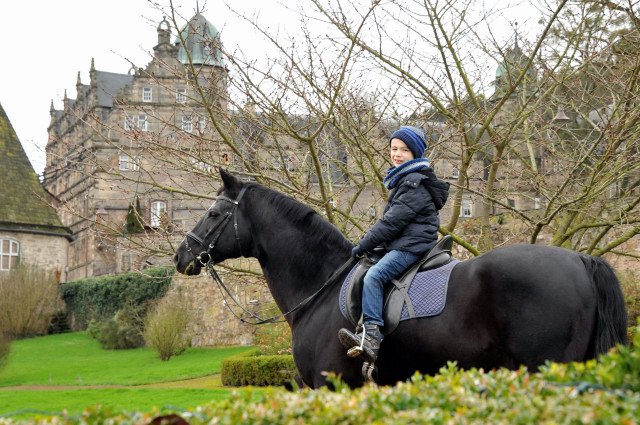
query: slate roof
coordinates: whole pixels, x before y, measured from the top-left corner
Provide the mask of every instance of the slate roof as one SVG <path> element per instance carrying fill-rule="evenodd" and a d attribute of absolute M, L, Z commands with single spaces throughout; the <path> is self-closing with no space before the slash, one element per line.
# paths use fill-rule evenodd
<path fill-rule="evenodd" d="M 1 104 L 0 105 L 0 230 L 58 234 L 71 240 L 71 233 L 69 229 L 63 226 L 54 209 L 43 202 L 50 197 L 44 190 Z"/>
<path fill-rule="evenodd" d="M 118 91 L 126 85 L 131 84 L 133 80 L 133 76 L 129 75 L 102 71 L 97 71 L 98 101 L 99 106 L 108 107 L 113 107 L 113 98 L 118 95 Z"/>

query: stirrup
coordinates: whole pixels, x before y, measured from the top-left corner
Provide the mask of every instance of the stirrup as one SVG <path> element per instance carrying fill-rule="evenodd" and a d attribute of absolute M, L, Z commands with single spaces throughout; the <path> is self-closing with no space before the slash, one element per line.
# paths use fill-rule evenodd
<path fill-rule="evenodd" d="M 365 382 L 376 382 L 373 378 L 373 374 L 376 370 L 376 368 L 375 363 L 364 362 L 361 370 L 363 378 L 364 378 Z"/>
<path fill-rule="evenodd" d="M 364 353 L 364 343 L 366 336 L 366 331 L 363 326 L 362 334 L 362 338 L 361 341 L 360 346 L 355 346 L 351 348 L 347 351 L 347 355 L 350 357 L 354 358 L 359 356 Z"/>

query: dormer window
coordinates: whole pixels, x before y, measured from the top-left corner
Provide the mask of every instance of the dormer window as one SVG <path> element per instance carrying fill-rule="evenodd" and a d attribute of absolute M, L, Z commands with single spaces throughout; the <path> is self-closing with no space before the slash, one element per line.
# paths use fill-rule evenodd
<path fill-rule="evenodd" d="M 144 87 L 142 90 L 142 101 L 145 102 L 152 102 L 152 88 L 148 87 Z"/>

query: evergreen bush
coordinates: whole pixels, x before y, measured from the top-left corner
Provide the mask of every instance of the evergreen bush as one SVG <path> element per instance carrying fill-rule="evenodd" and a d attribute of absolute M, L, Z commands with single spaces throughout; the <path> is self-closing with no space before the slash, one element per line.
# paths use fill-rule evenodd
<path fill-rule="evenodd" d="M 143 346 L 144 342 L 139 329 L 131 325 L 119 321 L 115 318 L 113 318 L 101 323 L 100 330 L 96 338 L 104 349 L 112 350 L 137 348 Z"/>
<path fill-rule="evenodd" d="M 101 322 L 90 321 L 87 329 L 90 335 L 96 339 L 101 344 L 102 348 L 110 350 L 139 348 L 145 344 L 142 335 L 143 330 L 142 317 L 139 312 L 143 312 L 147 309 L 142 306 L 136 306 L 130 303 L 126 303 L 124 308 L 117 313 L 114 317 L 105 321 Z"/>
<path fill-rule="evenodd" d="M 146 309 L 150 301 L 162 298 L 166 294 L 174 272 L 175 268 L 156 268 L 117 276 L 88 279 L 84 279 L 59 284 L 60 294 L 66 304 L 67 310 L 71 318 L 72 330 L 86 330 L 90 320 L 103 321 L 113 318 L 118 311 L 123 309 L 127 302 Z"/>
<path fill-rule="evenodd" d="M 135 208 L 130 202 L 127 213 L 125 221 L 125 233 L 139 233 L 144 231 L 144 227 L 141 221 L 142 213 L 139 197 L 136 196 L 135 202 L 136 202 Z"/>

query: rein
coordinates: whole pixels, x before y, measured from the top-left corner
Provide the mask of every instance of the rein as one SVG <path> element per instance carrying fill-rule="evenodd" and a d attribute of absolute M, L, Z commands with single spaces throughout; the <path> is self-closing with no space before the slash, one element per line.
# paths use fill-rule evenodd
<path fill-rule="evenodd" d="M 211 252 L 229 221 L 233 216 L 234 222 L 234 231 L 240 254 L 243 256 L 239 235 L 236 212 L 247 187 L 244 185 L 235 200 L 222 196 L 216 198 L 230 203 L 233 205 L 230 211 L 225 212 L 223 219 L 215 226 L 202 238 L 190 231 L 186 233 L 184 240 L 186 249 L 196 261 L 208 269 L 210 274 L 218 286 L 227 307 L 232 314 L 243 323 L 247 323 L 252 325 L 256 325 L 279 322 L 283 322 L 282 318 L 297 311 L 306 305 L 332 284 L 336 282 L 337 278 L 349 267 L 353 265 L 359 259 L 352 257 L 333 273 L 329 277 L 317 291 L 297 304 L 294 308 L 285 313 L 265 319 L 248 310 L 233 296 L 231 292 L 224 283 L 214 268 L 214 262 L 212 261 Z M 257 320 L 253 321 L 245 319 L 235 312 L 226 301 L 225 292 L 228 296 L 241 310 Z M 192 250 L 188 243 L 189 237 L 203 247 L 207 247 L 207 251 L 203 251 L 197 256 L 194 255 Z M 205 241 L 213 234 L 211 241 L 208 245 Z"/>
<path fill-rule="evenodd" d="M 283 318 L 297 311 L 306 305 L 327 288 L 336 282 L 338 277 L 349 267 L 359 260 L 351 256 L 343 265 L 330 276 L 316 292 L 303 300 L 290 310 L 279 315 L 264 319 L 242 306 L 239 301 L 235 298 L 214 269 L 212 261 L 206 264 L 212 277 L 218 285 L 224 300 L 225 296 L 222 290 L 222 288 L 235 304 L 251 317 L 258 320 L 252 321 L 245 319 L 236 313 L 225 300 L 225 304 L 231 313 L 241 322 L 253 325 L 257 325 L 280 322 L 284 322 Z"/>

